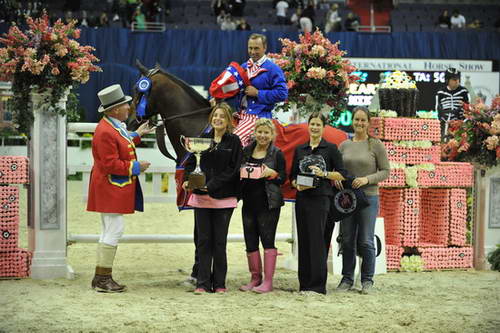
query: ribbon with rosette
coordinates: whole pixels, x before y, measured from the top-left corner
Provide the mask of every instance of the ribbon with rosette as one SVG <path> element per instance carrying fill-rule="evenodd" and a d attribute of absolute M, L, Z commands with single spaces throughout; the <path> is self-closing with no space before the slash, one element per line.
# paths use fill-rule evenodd
<path fill-rule="evenodd" d="M 137 81 L 136 85 L 137 89 L 142 95 L 138 104 L 136 108 L 136 115 L 138 118 L 143 117 L 145 116 L 147 105 L 147 98 L 149 94 L 152 84 L 151 79 L 150 79 L 146 77 L 142 77 Z"/>

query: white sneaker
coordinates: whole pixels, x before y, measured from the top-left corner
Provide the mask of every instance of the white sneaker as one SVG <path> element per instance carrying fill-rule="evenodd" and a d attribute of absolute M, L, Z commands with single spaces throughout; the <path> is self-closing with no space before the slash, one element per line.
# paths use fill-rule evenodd
<path fill-rule="evenodd" d="M 193 277 L 189 276 L 188 278 L 181 283 L 184 286 L 189 287 L 196 286 L 197 284 L 197 279 Z"/>

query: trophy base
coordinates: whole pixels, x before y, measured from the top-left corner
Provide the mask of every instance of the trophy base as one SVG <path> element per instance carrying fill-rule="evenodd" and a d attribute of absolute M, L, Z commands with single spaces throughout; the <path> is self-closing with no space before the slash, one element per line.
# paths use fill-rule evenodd
<path fill-rule="evenodd" d="M 297 185 L 312 187 L 316 187 L 319 186 L 320 180 L 320 178 L 314 175 L 306 174 L 308 175 L 303 174 L 299 174 L 297 177 L 296 182 Z"/>
<path fill-rule="evenodd" d="M 196 189 L 204 188 L 206 184 L 206 178 L 204 174 L 195 174 L 193 173 L 189 175 L 188 180 L 188 188 L 193 190 Z"/>

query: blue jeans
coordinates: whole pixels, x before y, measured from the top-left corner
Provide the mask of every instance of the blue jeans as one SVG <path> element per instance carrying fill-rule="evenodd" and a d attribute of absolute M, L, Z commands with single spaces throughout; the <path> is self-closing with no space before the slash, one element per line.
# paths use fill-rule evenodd
<path fill-rule="evenodd" d="M 354 282 L 354 274 L 356 262 L 356 249 L 362 258 L 361 275 L 361 282 L 369 281 L 373 282 L 373 277 L 375 270 L 376 253 L 375 249 L 374 240 L 375 224 L 379 208 L 379 198 L 377 194 L 376 196 L 365 196 L 370 204 L 369 206 L 352 215 L 341 222 L 340 231 L 342 238 L 342 256 L 343 264 L 342 273 L 343 277 L 342 281 L 351 284 Z"/>

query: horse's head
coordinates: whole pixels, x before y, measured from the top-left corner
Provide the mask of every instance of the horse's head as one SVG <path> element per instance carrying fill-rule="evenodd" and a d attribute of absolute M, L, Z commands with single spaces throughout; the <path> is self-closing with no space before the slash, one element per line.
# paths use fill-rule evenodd
<path fill-rule="evenodd" d="M 157 64 L 153 69 L 148 69 L 137 59 L 136 64 L 140 72 L 141 78 L 136 83 L 133 88 L 133 98 L 131 104 L 131 113 L 127 123 L 130 129 L 134 130 L 142 123 L 147 120 L 149 120 L 159 113 L 158 109 L 151 105 L 149 97 L 151 94 L 153 85 L 158 85 L 157 81 L 158 77 L 154 75 L 160 71 L 160 66 Z M 145 103 L 144 114 L 137 115 L 137 111 L 140 103 Z M 150 81 L 141 82 L 145 78 Z M 149 87 L 146 82 L 150 82 Z"/>
<path fill-rule="evenodd" d="M 133 129 L 137 128 L 143 121 L 152 119 L 159 115 L 163 123 L 157 124 L 157 140 L 159 148 L 165 156 L 172 158 L 166 150 L 164 142 L 165 130 L 175 150 L 178 157 L 182 157 L 185 153 L 184 149 L 179 143 L 179 139 L 180 135 L 188 136 L 199 136 L 207 123 L 208 114 L 210 110 L 210 105 L 208 101 L 185 82 L 161 69 L 158 63 L 154 68 L 149 69 L 144 66 L 137 60 L 136 65 L 141 73 L 141 77 L 134 88 L 133 100 L 131 104 L 132 114 L 128 121 L 129 127 Z M 160 141 L 164 143 L 162 148 Z M 141 108 L 141 104 L 146 106 Z"/>

